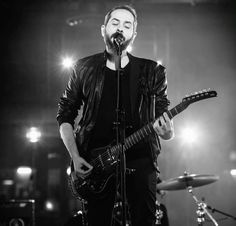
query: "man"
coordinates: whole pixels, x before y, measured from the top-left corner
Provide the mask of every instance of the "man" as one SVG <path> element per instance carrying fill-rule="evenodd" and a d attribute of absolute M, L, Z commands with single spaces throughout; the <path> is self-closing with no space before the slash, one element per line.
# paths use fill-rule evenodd
<path fill-rule="evenodd" d="M 156 185 L 158 176 L 157 157 L 160 151 L 160 146 L 159 137 L 165 140 L 173 138 L 173 124 L 166 113 L 169 103 L 167 96 L 167 82 L 165 72 L 165 68 L 153 61 L 135 57 L 128 53 L 126 48 L 133 43 L 136 36 L 137 16 L 135 9 L 128 5 L 124 5 L 113 8 L 109 11 L 105 17 L 104 25 L 101 26 L 101 33 L 105 42 L 106 50 L 102 53 L 87 57 L 79 60 L 75 66 L 68 84 L 64 93 L 60 100 L 57 117 L 60 128 L 61 137 L 73 161 L 73 167 L 77 174 L 77 177 L 84 178 L 94 172 L 93 166 L 89 162 L 91 159 L 91 150 L 107 145 L 117 138 L 114 127 L 114 122 L 116 122 L 117 76 L 118 60 L 116 37 L 119 35 L 123 40 L 121 44 L 121 64 L 122 72 L 121 76 L 122 82 L 121 96 L 125 112 L 126 132 L 126 136 L 130 135 L 143 126 L 152 121 L 154 117 L 157 118 L 153 124 L 153 132 L 145 138 L 126 151 L 126 158 L 127 168 L 134 169 L 134 172 L 126 176 L 127 198 L 132 222 L 132 226 L 150 226 L 155 224 L 156 200 Z M 107 191 L 100 199 L 88 198 L 88 220 L 90 226 L 100 225 L 107 226 L 111 225 L 112 211 L 114 205 L 116 192 L 115 186 L 111 186 Z M 83 107 L 82 117 L 79 123 L 78 129 L 74 132 L 74 121 L 81 107 Z"/>

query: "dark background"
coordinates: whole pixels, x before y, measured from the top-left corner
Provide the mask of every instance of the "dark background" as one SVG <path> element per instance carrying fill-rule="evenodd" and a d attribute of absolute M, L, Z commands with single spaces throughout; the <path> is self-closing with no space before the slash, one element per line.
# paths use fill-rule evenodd
<path fill-rule="evenodd" d="M 57 103 L 67 83 L 69 74 L 61 65 L 61 58 L 66 55 L 80 58 L 104 50 L 104 46 L 100 31 L 100 26 L 108 9 L 120 3 L 133 3 L 137 10 L 138 16 L 138 34 L 131 53 L 138 56 L 162 61 L 167 70 L 169 87 L 168 92 L 172 107 L 178 104 L 185 95 L 199 90 L 210 88 L 215 89 L 218 93 L 218 97 L 200 102 L 191 106 L 184 112 L 174 119 L 176 134 L 175 138 L 168 142 L 162 142 L 163 150 L 159 158 L 159 164 L 162 172 L 161 176 L 163 180 L 183 175 L 184 171 L 191 173 L 218 175 L 220 179 L 215 183 L 194 189 L 194 191 L 199 198 L 205 197 L 206 201 L 210 206 L 236 216 L 236 178 L 230 175 L 230 170 L 236 167 L 236 132 L 235 109 L 236 80 L 235 76 L 236 66 L 235 62 L 236 52 L 236 30 L 235 6 L 234 1 L 212 0 L 137 0 L 129 1 L 61 0 L 9 1 L 0 0 L 1 13 L 1 33 L 0 37 L 1 43 L 0 51 L 1 55 L 0 124 L 0 162 L 1 196 L 9 199 L 36 198 L 36 224 L 43 225 L 61 225 L 69 219 L 80 207 L 80 203 L 72 197 L 67 187 L 66 170 L 69 161 L 69 157 L 60 139 L 56 121 Z M 167 207 L 171 225 L 179 226 L 196 224 L 196 204 L 186 190 L 168 192 L 164 198 L 160 199 Z M 16 168 L 23 165 L 32 166 L 32 157 L 35 162 L 36 173 L 34 179 L 36 189 L 24 195 L 16 194 L 17 184 L 15 177 Z M 199 139 L 191 146 L 181 142 L 180 133 L 185 126 L 196 127 L 200 130 Z M 27 129 L 32 126 L 38 126 L 42 132 L 42 139 L 36 144 L 29 143 L 25 136 Z M 231 226 L 235 225 L 232 219 L 213 213 L 220 225 Z M 51 211 L 45 210 L 45 203 L 47 199 L 54 200 L 55 209 Z M 14 179 L 15 183 L 11 186 L 6 186 L 1 183 L 6 179 Z M 76 26 L 68 26 L 73 21 L 79 22 Z"/>

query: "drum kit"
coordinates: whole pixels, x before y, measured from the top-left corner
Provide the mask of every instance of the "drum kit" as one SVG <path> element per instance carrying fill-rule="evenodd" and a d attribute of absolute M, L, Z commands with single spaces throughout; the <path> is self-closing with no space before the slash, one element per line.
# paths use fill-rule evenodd
<path fill-rule="evenodd" d="M 207 205 L 203 200 L 199 200 L 193 192 L 193 188 L 203 186 L 217 181 L 219 178 L 218 176 L 205 174 L 189 174 L 185 171 L 184 174 L 185 175 L 174 178 L 169 179 L 157 184 L 157 189 L 158 191 L 162 191 L 187 190 L 191 195 L 193 199 L 197 206 L 197 212 L 196 210 L 197 218 L 197 222 L 199 226 L 202 226 L 205 221 L 205 216 L 207 215 L 208 217 L 212 222 L 215 226 L 219 226 L 217 222 L 209 212 L 208 209 L 212 211 L 213 212 L 217 212 L 233 219 L 236 220 L 236 217 L 211 207 L 211 206 Z"/>

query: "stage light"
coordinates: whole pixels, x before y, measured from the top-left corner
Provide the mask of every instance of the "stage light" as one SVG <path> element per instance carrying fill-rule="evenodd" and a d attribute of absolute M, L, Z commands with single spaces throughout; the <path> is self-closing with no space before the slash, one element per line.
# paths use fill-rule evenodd
<path fill-rule="evenodd" d="M 68 176 L 71 174 L 71 167 L 70 166 L 68 167 L 67 168 L 66 172 Z"/>
<path fill-rule="evenodd" d="M 29 178 L 32 173 L 32 168 L 25 166 L 20 166 L 22 167 L 18 167 L 16 171 L 17 175 L 21 178 Z"/>
<path fill-rule="evenodd" d="M 59 211 L 59 204 L 57 200 L 53 198 L 49 198 L 49 199 L 45 201 L 44 208 L 47 210 L 45 211 L 54 212 Z"/>
<path fill-rule="evenodd" d="M 74 65 L 74 59 L 71 57 L 67 57 L 69 56 L 65 57 L 62 59 L 62 64 L 63 68 L 68 69 L 72 68 Z"/>
<path fill-rule="evenodd" d="M 41 133 L 38 128 L 34 127 L 31 127 L 26 134 L 26 138 L 31 142 L 34 143 L 39 141 L 41 137 Z"/>
<path fill-rule="evenodd" d="M 183 128 L 180 134 L 180 136 L 183 142 L 186 143 L 191 144 L 197 141 L 199 136 L 199 133 L 197 129 L 193 127 L 185 127 L 187 128 Z"/>
<path fill-rule="evenodd" d="M 231 169 L 230 174 L 235 177 L 236 177 L 236 169 Z"/>
<path fill-rule="evenodd" d="M 2 184 L 6 186 L 10 186 L 14 184 L 14 181 L 10 179 L 6 179 L 2 181 Z"/>
<path fill-rule="evenodd" d="M 45 206 L 46 210 L 51 211 L 53 211 L 55 207 L 54 208 L 54 203 L 50 200 L 48 200 L 45 202 Z"/>

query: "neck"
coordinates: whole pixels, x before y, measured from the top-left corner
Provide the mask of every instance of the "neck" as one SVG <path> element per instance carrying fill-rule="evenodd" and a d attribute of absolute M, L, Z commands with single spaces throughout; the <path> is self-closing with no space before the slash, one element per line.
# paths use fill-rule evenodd
<path fill-rule="evenodd" d="M 112 62 L 115 62 L 119 57 L 119 55 L 118 55 L 116 50 L 112 49 L 111 49 L 106 46 L 106 50 L 108 54 L 108 60 Z M 121 59 L 125 57 L 127 57 L 127 53 L 126 49 L 122 51 L 121 55 Z"/>

